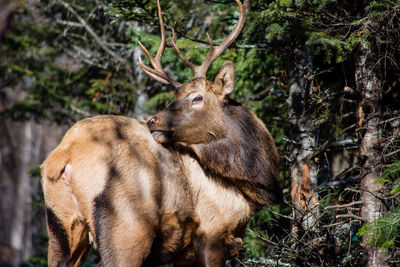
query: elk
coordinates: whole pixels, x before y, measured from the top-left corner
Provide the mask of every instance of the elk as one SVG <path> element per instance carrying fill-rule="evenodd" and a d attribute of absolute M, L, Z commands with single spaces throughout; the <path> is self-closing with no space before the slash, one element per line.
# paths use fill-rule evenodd
<path fill-rule="evenodd" d="M 127 117 L 106 115 L 83 119 L 69 129 L 58 146 L 52 151 L 41 166 L 49 239 L 48 258 L 49 266 L 80 266 L 84 261 L 92 242 L 98 248 L 103 266 L 152 266 L 171 263 L 177 266 L 223 266 L 227 260 L 237 255 L 242 243 L 245 228 L 251 216 L 264 206 L 279 203 L 282 197 L 281 189 L 276 179 L 278 170 L 278 156 L 272 137 L 260 119 L 249 109 L 228 97 L 235 85 L 235 73 L 233 63 L 228 61 L 221 66 L 214 81 L 207 81 L 206 74 L 209 66 L 239 35 L 245 23 L 245 12 L 250 2 L 235 0 L 240 9 L 240 17 L 234 29 L 218 47 L 214 47 L 209 36 L 210 48 L 209 55 L 199 67 L 185 59 L 175 42 L 176 36 L 173 30 L 172 44 L 183 62 L 194 71 L 194 78 L 189 82 L 181 84 L 168 76 L 162 69 L 161 59 L 166 43 L 166 37 L 159 0 L 157 4 L 161 31 L 161 44 L 154 59 L 139 41 L 153 68 L 139 61 L 140 66 L 151 78 L 175 88 L 175 101 L 146 122 Z"/>

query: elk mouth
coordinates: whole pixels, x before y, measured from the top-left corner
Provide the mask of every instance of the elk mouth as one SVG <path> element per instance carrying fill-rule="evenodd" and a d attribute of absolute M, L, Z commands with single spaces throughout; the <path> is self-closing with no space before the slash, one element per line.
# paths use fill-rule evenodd
<path fill-rule="evenodd" d="M 159 143 L 167 143 L 171 141 L 171 132 L 167 131 L 159 130 L 152 130 L 150 131 L 153 136 L 154 139 Z"/>

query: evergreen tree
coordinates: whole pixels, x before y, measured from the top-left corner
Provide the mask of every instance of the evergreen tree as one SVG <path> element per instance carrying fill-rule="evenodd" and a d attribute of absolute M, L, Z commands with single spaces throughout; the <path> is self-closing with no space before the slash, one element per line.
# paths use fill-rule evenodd
<path fill-rule="evenodd" d="M 274 137 L 281 157 L 280 182 L 286 194 L 286 200 L 282 205 L 265 209 L 255 216 L 250 223 L 239 261 L 245 264 L 279 264 L 331 266 L 337 265 L 358 266 L 368 264 L 395 264 L 399 262 L 398 243 L 398 179 L 396 163 L 400 150 L 399 64 L 400 52 L 400 5 L 398 1 L 276 0 L 272 1 L 254 0 L 243 34 L 211 67 L 208 75 L 211 80 L 224 60 L 233 60 L 237 73 L 237 88 L 233 97 L 253 109 L 264 121 Z M 168 88 L 146 78 L 138 68 L 137 59 L 140 54 L 136 44 L 139 39 L 154 55 L 159 43 L 159 33 L 155 0 L 78 1 L 54 0 L 42 1 L 33 7 L 21 5 L 14 17 L 12 27 L 3 38 L 1 69 L 1 96 L 7 100 L 18 87 L 25 93 L 1 111 L 1 117 L 16 120 L 51 120 L 65 125 L 92 114 L 119 114 L 144 117 L 166 106 L 174 98 Z M 177 43 L 186 57 L 196 64 L 201 62 L 208 52 L 207 31 L 216 45 L 225 37 L 237 20 L 238 12 L 234 1 L 173 1 L 161 0 L 168 38 L 173 27 L 179 36 Z M 182 82 L 190 80 L 193 74 L 180 60 L 173 48 L 167 48 L 162 60 L 169 75 Z M 380 254 L 379 248 L 387 249 L 380 259 L 362 256 Z M 366 204 L 383 213 L 370 213 Z"/>

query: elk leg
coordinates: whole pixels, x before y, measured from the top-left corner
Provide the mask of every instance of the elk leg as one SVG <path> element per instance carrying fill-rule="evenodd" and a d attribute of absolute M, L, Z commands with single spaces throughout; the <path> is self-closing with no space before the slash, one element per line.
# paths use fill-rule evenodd
<path fill-rule="evenodd" d="M 57 217 L 51 209 L 47 207 L 46 211 L 47 219 L 47 225 L 49 238 L 48 257 L 48 266 L 67 266 L 68 260 L 69 260 L 70 250 L 67 234 L 65 229 Z"/>
<path fill-rule="evenodd" d="M 226 262 L 225 256 L 225 252 L 222 239 L 217 241 L 209 242 L 208 241 L 203 250 L 203 260 L 204 266 L 209 267 L 216 267 L 225 266 L 225 260 Z"/>
<path fill-rule="evenodd" d="M 137 214 L 135 207 L 124 207 L 124 205 L 114 205 L 106 193 L 104 193 L 95 200 L 95 209 L 94 214 L 96 235 L 98 239 L 98 247 L 101 257 L 102 265 L 107 266 L 141 266 L 148 255 L 149 255 L 156 231 L 155 226 L 149 218 L 144 214 Z M 113 201 L 117 198 L 113 195 Z"/>
<path fill-rule="evenodd" d="M 235 236 L 231 234 L 225 238 L 225 250 L 227 254 L 229 259 L 238 256 L 240 248 L 241 248 L 243 243 L 241 238 Z"/>
<path fill-rule="evenodd" d="M 44 188 L 47 208 L 46 209 L 48 234 L 49 234 L 49 239 L 48 258 L 49 266 L 79 266 L 83 263 L 90 248 L 88 235 L 89 231 L 86 223 L 79 210 L 77 205 L 74 201 L 73 195 L 63 179 L 59 179 L 54 181 L 50 180 L 46 181 Z"/>
<path fill-rule="evenodd" d="M 71 257 L 69 262 L 71 266 L 81 266 L 85 260 L 91 246 L 89 242 L 89 229 L 85 222 L 81 220 L 75 220 L 71 226 L 72 227 L 71 232 L 71 238 L 70 242 L 71 246 Z"/>
<path fill-rule="evenodd" d="M 89 234 L 87 225 L 81 220 L 75 220 L 69 225 L 61 222 L 61 221 L 50 208 L 46 208 L 47 220 L 47 225 L 49 236 L 48 261 L 50 266 L 81 266 L 85 259 L 90 248 L 88 233 Z"/>
<path fill-rule="evenodd" d="M 148 226 L 144 221 L 127 224 L 121 222 L 114 224 L 108 229 L 102 229 L 104 230 L 100 236 L 99 245 L 100 254 L 102 255 L 102 263 L 106 266 L 141 266 L 146 258 L 149 254 L 154 237 L 153 230 L 147 230 Z M 109 235 L 109 237 L 105 237 L 105 235 Z"/>

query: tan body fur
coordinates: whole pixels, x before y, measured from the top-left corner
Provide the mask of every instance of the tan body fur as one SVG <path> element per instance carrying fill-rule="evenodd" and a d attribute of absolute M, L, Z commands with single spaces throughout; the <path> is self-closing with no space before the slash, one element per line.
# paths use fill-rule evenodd
<path fill-rule="evenodd" d="M 63 263 L 76 266 L 80 265 L 89 247 L 88 231 L 94 238 L 95 244 L 99 247 L 104 265 L 139 266 L 149 254 L 152 246 L 155 248 L 154 257 L 149 257 L 148 261 L 154 263 L 168 262 L 202 264 L 198 259 L 203 248 L 197 248 L 205 245 L 206 240 L 225 240 L 224 242 L 237 242 L 233 234 L 241 236 L 245 225 L 250 216 L 250 207 L 242 195 L 235 190 L 221 185 L 215 178 L 207 176 L 197 161 L 192 156 L 171 151 L 156 143 L 145 124 L 134 119 L 114 116 L 100 116 L 79 121 L 67 133 L 60 144 L 49 156 L 42 166 L 42 182 L 49 219 L 49 266 L 57 266 Z M 69 175 L 64 173 L 68 163 L 70 167 Z M 70 176 L 70 184 L 67 180 L 65 176 Z M 73 200 L 74 195 L 78 201 Z"/>

